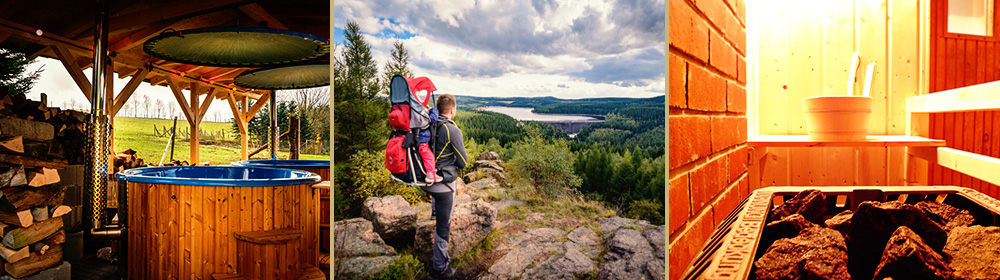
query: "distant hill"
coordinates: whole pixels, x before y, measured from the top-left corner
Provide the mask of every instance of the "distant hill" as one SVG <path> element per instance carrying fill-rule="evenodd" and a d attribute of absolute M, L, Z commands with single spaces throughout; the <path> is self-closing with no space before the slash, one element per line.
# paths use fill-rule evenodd
<path fill-rule="evenodd" d="M 535 113 L 554 113 L 603 115 L 611 112 L 618 107 L 655 107 L 664 108 L 665 96 L 659 96 L 647 98 L 622 98 L 620 97 L 608 98 L 562 99 L 550 96 L 544 97 L 484 97 L 456 95 L 461 110 L 473 110 L 480 107 L 489 106 L 525 107 L 536 108 Z M 583 108 L 587 110 L 586 112 L 562 112 L 566 110 L 578 109 L 576 108 Z"/>

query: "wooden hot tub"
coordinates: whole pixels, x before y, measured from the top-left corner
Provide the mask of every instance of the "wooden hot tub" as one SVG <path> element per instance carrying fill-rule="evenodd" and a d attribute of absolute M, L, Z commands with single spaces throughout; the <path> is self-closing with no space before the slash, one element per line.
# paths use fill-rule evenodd
<path fill-rule="evenodd" d="M 133 169 L 118 173 L 117 178 L 126 181 L 129 199 L 127 221 L 128 279 L 150 279 L 193 278 L 210 279 L 213 273 L 234 273 L 237 267 L 237 242 L 234 233 L 278 229 L 292 229 L 301 231 L 299 263 L 315 266 L 319 240 L 314 230 L 317 213 L 312 203 L 313 191 L 312 185 L 321 180 L 317 174 L 303 171 L 271 168 L 190 166 L 192 167 L 157 167 Z"/>

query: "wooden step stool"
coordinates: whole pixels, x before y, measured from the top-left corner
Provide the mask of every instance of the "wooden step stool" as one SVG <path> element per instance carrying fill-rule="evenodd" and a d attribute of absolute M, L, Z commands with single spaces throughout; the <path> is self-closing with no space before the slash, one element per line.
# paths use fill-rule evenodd
<path fill-rule="evenodd" d="M 280 229 L 274 230 L 243 232 L 234 233 L 237 240 L 237 270 L 240 276 L 250 279 L 281 279 L 285 280 L 298 279 L 301 273 L 299 260 L 301 231 L 292 229 Z"/>

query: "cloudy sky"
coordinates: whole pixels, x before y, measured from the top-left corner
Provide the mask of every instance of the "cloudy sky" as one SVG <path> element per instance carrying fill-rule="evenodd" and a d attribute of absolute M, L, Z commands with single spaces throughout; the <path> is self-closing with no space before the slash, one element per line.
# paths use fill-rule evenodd
<path fill-rule="evenodd" d="M 401 40 L 411 56 L 410 67 L 416 75 L 432 78 L 440 93 L 479 96 L 553 96 L 561 98 L 620 97 L 646 97 L 663 95 L 665 86 L 664 61 L 665 16 L 664 0 L 496 0 L 474 1 L 426 0 L 346 0 L 335 2 L 333 43 L 344 45 L 343 29 L 349 20 L 357 21 L 371 46 L 380 69 L 389 59 L 393 41 Z"/>

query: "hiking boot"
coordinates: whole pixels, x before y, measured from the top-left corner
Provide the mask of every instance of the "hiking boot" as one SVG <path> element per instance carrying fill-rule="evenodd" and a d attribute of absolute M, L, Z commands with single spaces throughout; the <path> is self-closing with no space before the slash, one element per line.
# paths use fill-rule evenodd
<path fill-rule="evenodd" d="M 437 272 L 439 271 L 433 271 L 433 269 L 430 273 L 430 277 L 433 279 L 451 279 L 455 274 L 455 269 L 449 267 L 443 271 Z"/>

